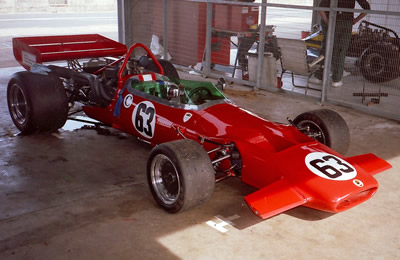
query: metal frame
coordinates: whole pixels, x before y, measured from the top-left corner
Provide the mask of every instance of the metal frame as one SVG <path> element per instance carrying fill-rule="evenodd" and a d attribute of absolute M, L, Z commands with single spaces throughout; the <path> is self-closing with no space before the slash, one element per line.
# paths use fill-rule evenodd
<path fill-rule="evenodd" d="M 211 68 L 211 56 L 212 8 L 212 4 L 225 4 L 260 7 L 261 11 L 261 19 L 260 21 L 265 21 L 267 16 L 267 7 L 307 10 L 313 10 L 312 22 L 316 22 L 320 21 L 318 11 L 329 11 L 331 19 L 329 19 L 326 51 L 324 66 L 325 67 L 323 85 L 320 100 L 321 103 L 328 103 L 339 104 L 359 110 L 371 112 L 371 109 L 360 108 L 360 104 L 348 104 L 344 102 L 339 102 L 334 100 L 330 100 L 327 94 L 329 76 L 329 72 L 331 67 L 332 54 L 334 39 L 334 33 L 337 12 L 345 12 L 362 13 L 400 17 L 400 12 L 396 11 L 385 11 L 373 10 L 355 9 L 337 8 L 338 0 L 332 0 L 330 8 L 324 8 L 313 6 L 309 6 L 285 4 L 268 3 L 268 0 L 262 0 L 262 3 L 239 2 L 235 1 L 207 0 L 181 0 L 183 1 L 197 3 L 207 3 L 206 34 L 205 60 L 203 68 L 199 73 L 206 77 L 220 77 L 220 74 L 213 72 Z M 128 21 L 130 8 L 132 8 L 134 0 L 118 0 L 119 26 L 119 40 L 127 45 L 131 44 L 132 38 L 130 34 L 132 23 Z M 261 36 L 259 47 L 257 74 L 257 78 L 256 82 L 251 82 L 235 78 L 226 77 L 229 81 L 242 84 L 253 87 L 254 91 L 260 89 L 261 83 L 261 74 L 263 70 L 263 53 L 262 48 L 265 40 Z M 168 52 L 168 16 L 168 0 L 163 0 L 164 10 L 164 58 Z M 390 113 L 372 111 L 381 116 L 400 119 L 400 115 L 394 115 Z M 260 36 L 264 33 L 266 28 L 265 23 L 260 22 Z M 283 91 L 276 88 L 268 88 L 272 92 Z M 188 70 L 188 68 L 176 65 L 179 69 Z M 314 5 L 318 4 L 319 0 L 313 0 Z"/>

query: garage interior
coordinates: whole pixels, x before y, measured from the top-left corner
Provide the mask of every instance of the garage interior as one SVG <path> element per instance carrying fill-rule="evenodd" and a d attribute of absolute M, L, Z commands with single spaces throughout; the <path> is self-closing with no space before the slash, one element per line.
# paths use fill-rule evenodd
<path fill-rule="evenodd" d="M 91 127 L 76 127 L 61 129 L 55 133 L 43 133 L 25 136 L 19 134 L 10 117 L 7 105 L 7 84 L 13 73 L 24 69 L 3 60 L 0 69 L 0 140 L 0 259 L 260 259 L 342 259 L 350 256 L 354 259 L 397 259 L 400 254 L 400 213 L 399 202 L 400 132 L 398 104 L 399 78 L 381 84 L 369 83 L 355 70 L 344 82 L 344 89 L 332 90 L 328 85 L 325 98 L 322 91 L 310 89 L 308 93 L 291 85 L 290 75 L 282 79 L 284 87 L 262 86 L 262 79 L 245 81 L 237 76 L 231 78 L 231 71 L 219 71 L 212 54 L 205 70 L 194 69 L 195 65 L 205 57 L 203 47 L 196 48 L 191 44 L 187 55 L 197 60 L 175 63 L 182 79 L 217 82 L 216 76 L 223 75 L 232 82 L 224 92 L 236 104 L 272 121 L 285 123 L 302 112 L 324 107 L 338 112 L 346 121 L 350 129 L 351 141 L 346 157 L 372 153 L 389 162 L 393 168 L 375 176 L 379 183 L 379 189 L 372 199 L 342 213 L 330 214 L 303 207 L 298 207 L 266 220 L 261 220 L 247 206 L 243 197 L 255 191 L 237 178 L 229 178 L 216 184 L 212 198 L 200 207 L 177 214 L 170 214 L 161 209 L 153 199 L 146 181 L 146 165 L 151 146 L 140 141 L 135 137 L 110 128 L 105 131 L 97 131 Z M 118 1 L 119 40 L 128 44 L 139 41 L 150 46 L 154 33 L 158 35 L 173 61 L 186 56 L 176 50 L 187 48 L 183 40 L 174 39 L 173 23 L 163 19 L 163 4 L 180 4 L 180 8 L 188 7 L 192 12 L 180 11 L 191 18 L 194 12 L 207 15 L 207 5 L 201 1 Z M 390 94 L 378 103 L 363 102 L 350 95 L 364 86 L 374 89 L 383 87 Z M 392 11 L 385 25 L 398 31 L 399 12 Z M 196 18 L 207 40 L 207 17 Z M 400 9 L 400 4 L 381 0 L 380 5 Z M 165 20 L 168 24 L 168 34 L 163 31 Z M 309 30 L 314 17 L 304 29 Z M 346 96 L 351 97 L 351 101 L 342 100 Z M 288 14 L 294 10 L 286 6 Z M 384 20 L 380 12 L 376 11 L 380 19 Z"/>

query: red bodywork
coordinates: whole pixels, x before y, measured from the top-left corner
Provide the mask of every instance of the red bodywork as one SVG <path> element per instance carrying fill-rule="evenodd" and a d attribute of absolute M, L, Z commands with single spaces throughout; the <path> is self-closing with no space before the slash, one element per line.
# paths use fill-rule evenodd
<path fill-rule="evenodd" d="M 84 111 L 88 116 L 120 130 L 136 136 L 154 145 L 186 137 L 201 143 L 208 152 L 218 146 L 213 143 L 228 144 L 233 143 L 240 153 L 242 162 L 241 175 L 242 181 L 258 189 L 257 191 L 245 197 L 246 202 L 257 215 L 264 219 L 301 205 L 328 212 L 340 212 L 359 204 L 373 196 L 377 190 L 378 184 L 373 175 L 390 168 L 390 164 L 372 154 L 368 154 L 346 158 L 326 146 L 303 134 L 294 126 L 271 122 L 227 101 L 208 106 L 188 106 L 176 107 L 160 99 L 139 93 L 132 94 L 124 88 L 127 81 L 135 75 L 121 76 L 127 60 L 126 58 L 119 72 L 118 89 L 109 107 L 85 106 Z M 139 104 L 145 104 L 145 108 L 152 107 L 154 111 L 154 124 L 146 126 L 154 132 L 150 137 L 145 135 L 134 126 L 135 116 Z M 114 48 L 114 55 L 120 54 L 124 49 L 119 43 L 104 41 L 104 47 L 96 41 L 97 57 L 109 55 L 111 51 L 108 47 Z M 87 57 L 81 50 L 76 56 L 68 52 L 59 54 L 58 59 Z M 130 48 L 126 56 L 128 57 L 136 47 L 143 47 L 151 58 L 156 59 L 144 45 L 136 44 Z M 156 73 L 138 75 L 139 80 L 156 80 Z M 125 106 L 118 104 L 121 94 L 124 101 L 128 95 L 132 95 L 131 103 Z M 41 61 L 54 60 L 58 57 L 47 54 L 36 60 Z M 22 47 L 15 53 L 20 53 L 21 49 L 41 57 L 37 52 L 38 46 L 32 50 Z M 143 109 L 144 122 L 152 120 Z M 118 116 L 114 116 L 114 109 L 119 105 L 121 109 Z M 222 165 L 228 170 L 232 167 L 229 162 Z M 91 55 L 94 48 L 90 47 L 87 54 Z M 211 142 L 200 142 L 205 139 L 213 141 Z M 83 44 L 81 49 L 86 48 L 88 44 Z M 162 74 L 162 67 L 157 63 Z M 21 56 L 15 55 L 19 61 Z M 83 40 L 79 37 L 73 39 Z M 71 39 L 70 35 L 65 38 Z"/>

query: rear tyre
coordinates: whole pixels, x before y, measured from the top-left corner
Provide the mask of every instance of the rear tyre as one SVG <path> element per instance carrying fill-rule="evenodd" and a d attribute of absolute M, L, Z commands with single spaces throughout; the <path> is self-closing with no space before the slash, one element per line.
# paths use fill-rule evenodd
<path fill-rule="evenodd" d="M 327 109 L 321 109 L 303 113 L 297 116 L 293 121 L 296 126 L 302 133 L 331 148 L 341 154 L 345 154 L 347 152 L 350 142 L 350 134 L 349 129 L 344 119 L 337 113 L 331 110 Z"/>
<path fill-rule="evenodd" d="M 192 140 L 185 139 L 170 142 L 158 145 L 154 147 L 150 154 L 147 165 L 147 179 L 152 194 L 157 203 L 166 211 L 172 213 L 180 212 L 197 206 L 209 200 L 214 189 L 215 183 L 215 172 L 208 155 L 201 145 Z"/>
<path fill-rule="evenodd" d="M 66 93 L 63 85 L 60 79 L 54 75 L 42 75 L 25 71 L 14 74 L 8 84 L 7 93 L 8 108 L 11 117 L 16 127 L 24 134 L 30 134 L 35 132 L 52 131 L 59 129 L 65 124 L 68 112 L 68 102 Z"/>
<path fill-rule="evenodd" d="M 400 53 L 397 47 L 392 44 L 388 43 L 379 43 L 369 47 L 369 48 L 364 51 L 360 58 L 360 66 L 361 72 L 364 78 L 372 82 L 383 82 L 392 80 L 398 77 L 400 73 Z"/>
<path fill-rule="evenodd" d="M 180 79 L 179 75 L 176 69 L 173 65 L 173 64 L 166 60 L 160 59 L 158 61 L 163 69 L 164 71 L 164 75 L 168 77 L 170 80 L 178 84 Z M 153 61 L 149 61 L 149 63 L 146 67 L 146 69 L 153 71 L 157 73 L 160 73 L 159 69 Z"/>

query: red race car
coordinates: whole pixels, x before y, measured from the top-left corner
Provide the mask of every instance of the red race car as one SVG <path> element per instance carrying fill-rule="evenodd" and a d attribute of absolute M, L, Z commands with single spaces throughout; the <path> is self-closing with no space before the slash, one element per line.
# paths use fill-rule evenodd
<path fill-rule="evenodd" d="M 244 198 L 255 214 L 264 219 L 301 205 L 328 212 L 341 212 L 361 203 L 373 196 L 377 190 L 378 184 L 373 175 L 390 168 L 390 164 L 372 154 L 368 154 L 345 158 L 342 154 L 346 153 L 349 143 L 349 131 L 345 122 L 339 114 L 330 110 L 322 109 L 301 114 L 287 124 L 271 122 L 235 105 L 213 83 L 181 80 L 172 64 L 164 60 L 157 60 L 143 44 L 135 44 L 127 50 L 124 45 L 98 35 L 78 35 L 70 36 L 13 38 L 15 58 L 29 71 L 19 72 L 13 75 L 8 85 L 7 95 L 10 115 L 17 128 L 24 134 L 55 130 L 62 127 L 77 107 L 81 107 L 86 115 L 106 125 L 131 134 L 154 146 L 150 154 L 147 165 L 147 179 L 153 196 L 157 203 L 168 212 L 175 213 L 195 207 L 210 199 L 216 182 L 235 175 L 243 181 L 259 190 Z M 45 65 L 41 63 L 66 59 L 68 66 Z M 77 59 L 85 59 L 82 66 Z"/>

